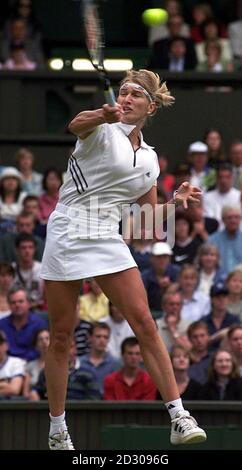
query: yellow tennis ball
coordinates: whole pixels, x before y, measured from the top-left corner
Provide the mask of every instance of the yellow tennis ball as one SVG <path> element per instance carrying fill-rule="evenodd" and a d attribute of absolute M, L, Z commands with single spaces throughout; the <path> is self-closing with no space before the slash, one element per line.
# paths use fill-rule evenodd
<path fill-rule="evenodd" d="M 158 8 L 154 8 L 150 9 L 146 9 L 142 14 L 142 20 L 145 25 L 150 26 L 155 26 L 166 23 L 168 19 L 168 14 L 166 10 Z"/>

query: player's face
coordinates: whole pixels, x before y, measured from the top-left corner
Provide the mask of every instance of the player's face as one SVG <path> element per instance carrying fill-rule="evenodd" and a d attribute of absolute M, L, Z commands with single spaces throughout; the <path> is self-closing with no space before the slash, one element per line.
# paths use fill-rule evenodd
<path fill-rule="evenodd" d="M 149 101 L 148 97 L 141 91 L 143 90 L 138 90 L 132 87 L 127 85 L 128 86 L 123 86 L 120 90 L 117 102 L 122 106 L 123 115 L 122 120 L 123 123 L 131 124 L 135 124 L 139 122 L 145 121 L 148 116 L 154 112 L 155 108 L 155 103 Z"/>

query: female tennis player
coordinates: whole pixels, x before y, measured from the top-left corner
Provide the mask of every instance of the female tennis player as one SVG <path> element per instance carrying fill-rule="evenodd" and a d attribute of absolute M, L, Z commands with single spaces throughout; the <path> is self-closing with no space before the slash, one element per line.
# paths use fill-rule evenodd
<path fill-rule="evenodd" d="M 76 321 L 76 304 L 81 285 L 81 279 L 94 277 L 103 291 L 114 305 L 123 313 L 138 339 L 146 368 L 156 384 L 171 418 L 171 443 L 178 444 L 205 441 L 206 435 L 189 412 L 184 410 L 177 387 L 169 357 L 149 310 L 146 293 L 137 266 L 119 232 L 119 221 L 122 205 L 137 202 L 141 205 L 149 203 L 154 209 L 156 204 L 156 182 L 159 172 L 156 153 L 144 141 L 141 131 L 148 117 L 154 115 L 157 109 L 172 104 L 174 100 L 167 88 L 165 83 L 161 84 L 159 76 L 151 71 L 143 70 L 136 71 L 132 70 L 127 73 L 121 84 L 116 106 L 104 105 L 100 109 L 80 112 L 69 124 L 70 131 L 77 136 L 76 147 L 68 163 L 68 169 L 56 209 L 51 215 L 48 223 L 46 247 L 43 258 L 42 276 L 46 281 L 47 300 L 50 318 L 51 341 L 46 360 L 46 375 L 50 413 L 49 447 L 53 450 L 70 450 L 74 448 L 65 423 L 65 401 L 68 376 L 68 359 L 70 345 Z M 186 208 L 190 202 L 194 203 L 198 202 L 201 194 L 199 189 L 183 183 L 169 203 L 181 204 Z"/>

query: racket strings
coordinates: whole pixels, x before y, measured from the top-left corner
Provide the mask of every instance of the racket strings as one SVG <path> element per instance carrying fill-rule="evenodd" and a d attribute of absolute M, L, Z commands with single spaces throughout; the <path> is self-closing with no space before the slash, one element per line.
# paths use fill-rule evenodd
<path fill-rule="evenodd" d="M 102 62 L 103 58 L 103 51 L 102 53 L 103 45 L 103 40 L 102 27 L 99 19 L 96 12 L 95 8 L 89 7 L 86 12 L 85 16 L 85 20 L 86 40 L 88 50 L 92 61 L 95 68 L 98 68 L 98 70 L 102 70 L 103 66 Z"/>

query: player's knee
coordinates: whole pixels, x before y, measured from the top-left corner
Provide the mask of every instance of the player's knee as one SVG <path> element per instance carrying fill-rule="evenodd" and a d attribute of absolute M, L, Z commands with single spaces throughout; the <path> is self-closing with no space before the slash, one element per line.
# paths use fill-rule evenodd
<path fill-rule="evenodd" d="M 137 337 L 143 339 L 143 342 L 146 338 L 148 340 L 146 341 L 151 341 L 157 329 L 156 325 L 146 305 L 144 306 L 140 306 L 138 311 L 135 317 L 135 322 L 133 328 Z"/>
<path fill-rule="evenodd" d="M 62 331 L 56 331 L 52 336 L 52 342 L 51 340 L 52 346 L 56 353 L 64 353 L 67 351 L 69 352 L 72 336 L 68 333 L 70 332 Z"/>

